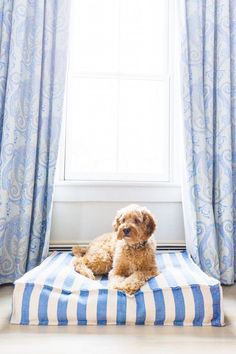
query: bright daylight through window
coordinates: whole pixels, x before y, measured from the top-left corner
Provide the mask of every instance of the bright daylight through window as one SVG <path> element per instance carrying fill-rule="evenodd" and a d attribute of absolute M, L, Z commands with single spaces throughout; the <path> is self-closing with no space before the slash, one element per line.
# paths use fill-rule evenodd
<path fill-rule="evenodd" d="M 72 0 L 69 54 L 65 111 L 66 117 L 65 152 L 65 180 L 102 181 L 142 181 L 169 182 L 171 169 L 171 134 L 172 128 L 171 107 L 173 100 L 171 87 L 173 79 L 172 51 L 174 30 L 171 24 L 172 14 L 169 2 L 165 0 Z"/>

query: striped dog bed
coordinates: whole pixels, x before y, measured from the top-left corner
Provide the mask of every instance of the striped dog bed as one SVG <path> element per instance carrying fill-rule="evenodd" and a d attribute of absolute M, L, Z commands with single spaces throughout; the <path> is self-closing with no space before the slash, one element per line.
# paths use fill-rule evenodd
<path fill-rule="evenodd" d="M 224 324 L 222 304 L 222 290 L 220 284 L 216 279 L 209 277 L 198 268 L 186 252 L 167 253 L 157 254 L 157 260 L 161 274 L 151 279 L 133 296 L 129 296 L 122 292 L 109 289 L 107 277 L 100 277 L 95 280 L 91 280 L 75 272 L 72 265 L 73 257 L 71 253 L 63 252 L 55 252 L 50 256 L 39 266 L 35 268 L 16 281 L 13 296 L 13 310 L 11 320 L 11 324 L 36 325 L 109 325 L 113 324 L 120 325 L 165 325 L 188 326 L 202 326 L 207 325 L 220 326 Z"/>

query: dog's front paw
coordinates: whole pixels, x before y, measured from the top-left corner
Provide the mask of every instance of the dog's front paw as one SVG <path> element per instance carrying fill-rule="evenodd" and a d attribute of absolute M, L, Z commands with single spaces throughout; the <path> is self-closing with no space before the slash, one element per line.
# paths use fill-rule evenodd
<path fill-rule="evenodd" d="M 139 287 L 135 287 L 131 285 L 127 285 L 124 287 L 124 291 L 129 295 L 132 295 L 136 293 L 139 289 Z"/>
<path fill-rule="evenodd" d="M 125 284 L 125 282 L 121 283 L 115 284 L 113 284 L 113 289 L 114 289 L 125 292 L 126 293 L 129 295 L 132 295 L 139 290 L 139 287 L 137 287 L 132 284 Z"/>
<path fill-rule="evenodd" d="M 121 290 L 121 284 L 124 280 L 126 278 L 122 277 L 117 277 L 110 279 L 108 284 L 108 288 L 112 290 Z"/>

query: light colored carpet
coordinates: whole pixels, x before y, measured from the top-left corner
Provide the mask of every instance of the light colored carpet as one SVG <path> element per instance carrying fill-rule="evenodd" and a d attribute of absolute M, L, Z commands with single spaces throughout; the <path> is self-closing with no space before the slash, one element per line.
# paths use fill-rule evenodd
<path fill-rule="evenodd" d="M 186 354 L 201 354 L 213 352 L 225 354 L 236 353 L 236 285 L 229 287 L 224 287 L 224 305 L 226 326 L 221 328 L 211 327 L 164 327 L 140 326 L 136 327 L 120 326 L 81 327 L 77 326 L 63 327 L 19 326 L 9 324 L 13 286 L 0 286 L 0 354 L 66 354 L 70 353 L 95 354 L 132 354 L 130 353 L 147 354 L 157 353 L 164 354 Z"/>

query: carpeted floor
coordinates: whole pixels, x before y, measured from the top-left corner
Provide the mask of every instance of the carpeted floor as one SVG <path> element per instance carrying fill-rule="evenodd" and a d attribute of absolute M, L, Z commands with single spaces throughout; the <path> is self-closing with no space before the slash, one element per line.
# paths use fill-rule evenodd
<path fill-rule="evenodd" d="M 11 310 L 11 299 L 13 288 L 12 286 L 0 286 L 0 354 L 60 354 L 64 353 L 105 354 L 150 354 L 155 353 L 166 354 L 186 354 L 201 354 L 214 352 L 218 354 L 227 354 L 236 353 L 236 285 L 229 287 L 224 287 L 224 305 L 226 326 L 221 328 L 211 327 L 161 327 L 141 326 L 135 327 L 121 326 L 79 327 L 75 326 L 65 327 L 54 327 L 24 326 L 10 325 L 9 321 Z"/>

